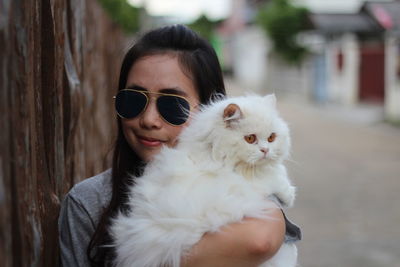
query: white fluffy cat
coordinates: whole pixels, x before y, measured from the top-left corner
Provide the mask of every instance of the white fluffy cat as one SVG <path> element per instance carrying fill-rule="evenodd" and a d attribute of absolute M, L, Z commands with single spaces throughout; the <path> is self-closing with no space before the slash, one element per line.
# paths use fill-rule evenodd
<path fill-rule="evenodd" d="M 290 149 L 290 139 L 288 126 L 279 116 L 275 106 L 276 100 L 274 95 L 260 96 L 252 95 L 225 99 L 204 107 L 194 115 L 189 126 L 182 131 L 176 148 L 164 148 L 146 168 L 142 177 L 136 178 L 136 185 L 131 189 L 129 204 L 132 211 L 127 215 L 120 214 L 113 222 L 111 231 L 115 239 L 117 266 L 138 267 L 179 266 L 181 260 L 194 244 L 198 242 L 204 233 L 218 230 L 221 226 L 242 220 L 244 216 L 266 218 L 266 209 L 271 208 L 271 202 L 267 200 L 268 196 L 275 195 L 287 206 L 292 206 L 295 195 L 295 189 L 290 183 L 283 162 L 287 157 Z M 283 244 L 276 255 L 261 266 L 268 267 L 291 267 L 296 265 L 297 257 L 297 250 L 294 244 Z"/>

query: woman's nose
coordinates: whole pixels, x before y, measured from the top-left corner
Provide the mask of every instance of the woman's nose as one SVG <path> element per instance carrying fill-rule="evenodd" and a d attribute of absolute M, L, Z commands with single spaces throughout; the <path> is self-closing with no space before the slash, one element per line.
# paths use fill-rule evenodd
<path fill-rule="evenodd" d="M 142 113 L 140 116 L 140 125 L 142 128 L 149 129 L 156 129 L 161 128 L 162 124 L 162 119 L 159 114 L 156 106 L 155 99 L 150 99 L 148 104 L 146 108 Z"/>

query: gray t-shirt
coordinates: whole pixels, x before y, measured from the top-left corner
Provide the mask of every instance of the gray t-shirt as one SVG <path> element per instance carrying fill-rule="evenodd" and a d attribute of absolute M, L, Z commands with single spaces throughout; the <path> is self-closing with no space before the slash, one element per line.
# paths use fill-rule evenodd
<path fill-rule="evenodd" d="M 66 267 L 70 267 L 90 266 L 86 252 L 91 238 L 97 225 L 103 209 L 108 205 L 111 198 L 112 191 L 111 174 L 111 168 L 109 170 L 87 179 L 75 185 L 65 197 L 62 203 L 58 222 L 59 230 L 59 237 L 61 260 L 62 266 Z M 284 214 L 286 222 L 286 231 L 285 242 L 293 242 L 301 239 L 301 232 L 299 228 L 288 220 Z M 278 200 L 273 198 L 272 200 L 279 202 Z"/>
<path fill-rule="evenodd" d="M 111 168 L 109 170 L 87 179 L 75 185 L 65 197 L 62 203 L 58 222 L 59 232 L 59 239 L 61 259 L 62 266 L 69 267 L 90 266 L 86 252 L 91 238 L 97 225 L 103 209 L 108 205 L 111 198 L 112 191 L 111 176 Z"/>

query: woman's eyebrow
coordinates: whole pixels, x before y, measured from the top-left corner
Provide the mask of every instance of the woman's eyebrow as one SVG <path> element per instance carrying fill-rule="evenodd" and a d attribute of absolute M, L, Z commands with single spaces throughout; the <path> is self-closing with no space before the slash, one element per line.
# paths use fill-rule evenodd
<path fill-rule="evenodd" d="M 175 87 L 173 88 L 166 88 L 162 89 L 159 91 L 160 93 L 173 94 L 183 96 L 185 96 L 186 98 L 187 94 L 184 90 L 179 87 Z"/>
<path fill-rule="evenodd" d="M 147 89 L 141 86 L 134 84 L 127 86 L 127 89 L 132 89 L 142 91 L 148 91 Z"/>
<path fill-rule="evenodd" d="M 187 93 L 182 89 L 179 87 L 173 87 L 171 88 L 164 88 L 159 90 L 159 93 L 172 94 L 178 95 L 181 96 L 187 97 Z M 135 84 L 133 84 L 126 87 L 128 88 L 125 89 L 132 89 L 142 91 L 147 91 L 149 90 L 143 87 Z"/>

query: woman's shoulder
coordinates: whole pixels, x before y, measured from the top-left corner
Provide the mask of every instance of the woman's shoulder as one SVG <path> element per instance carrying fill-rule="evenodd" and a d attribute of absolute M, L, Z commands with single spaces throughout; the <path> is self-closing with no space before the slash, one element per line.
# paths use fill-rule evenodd
<path fill-rule="evenodd" d="M 109 202 L 111 195 L 111 169 L 97 175 L 82 181 L 73 186 L 71 190 L 66 195 L 61 205 L 58 223 L 60 238 L 60 244 L 61 258 L 64 266 L 90 266 L 86 254 L 86 249 L 95 230 L 103 209 Z"/>
<path fill-rule="evenodd" d="M 111 174 L 111 168 L 105 171 L 92 177 L 86 179 L 74 185 L 67 195 L 67 197 L 71 198 L 75 201 L 84 206 L 106 206 L 110 200 L 112 191 Z"/>

